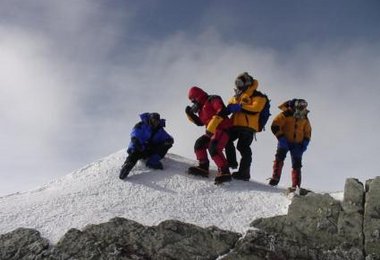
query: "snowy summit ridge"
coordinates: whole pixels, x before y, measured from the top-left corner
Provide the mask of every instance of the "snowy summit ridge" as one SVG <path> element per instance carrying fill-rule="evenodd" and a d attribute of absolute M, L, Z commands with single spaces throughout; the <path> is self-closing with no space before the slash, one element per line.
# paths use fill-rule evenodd
<path fill-rule="evenodd" d="M 21 227 L 32 228 L 40 231 L 42 236 L 47 238 L 55 243 L 71 228 L 81 229 L 88 224 L 96 224 L 108 221 L 115 217 L 124 217 L 138 222 L 145 225 L 156 225 L 164 220 L 173 219 L 198 225 L 203 227 L 214 226 L 224 229 L 242 233 L 249 229 L 249 224 L 256 218 L 286 214 L 291 200 L 283 194 L 283 190 L 255 182 L 233 181 L 223 186 L 214 185 L 213 176 L 207 179 L 189 175 L 184 172 L 191 165 L 195 165 L 196 161 L 184 158 L 170 153 L 163 160 L 164 170 L 153 170 L 146 168 L 144 164 L 139 162 L 124 181 L 120 180 L 118 176 L 122 164 L 126 156 L 124 149 L 52 182 L 35 190 L 0 197 L 0 235 Z"/>

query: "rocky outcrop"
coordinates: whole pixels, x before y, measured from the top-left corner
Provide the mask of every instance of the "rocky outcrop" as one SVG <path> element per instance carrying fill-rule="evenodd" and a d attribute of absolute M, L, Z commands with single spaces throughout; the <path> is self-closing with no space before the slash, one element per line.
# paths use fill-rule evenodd
<path fill-rule="evenodd" d="M 258 257 L 257 259 L 357 259 L 380 259 L 380 176 L 375 179 L 367 182 L 365 190 L 362 183 L 355 179 L 347 179 L 345 186 L 344 197 L 342 202 L 333 199 L 330 195 L 310 193 L 305 196 L 295 196 L 289 208 L 287 215 L 255 220 L 251 225 L 259 230 L 250 231 L 244 239 L 240 240 L 228 259 L 248 259 L 252 256 Z"/>
<path fill-rule="evenodd" d="M 201 228 L 194 225 L 171 220 L 165 221 L 154 227 L 146 227 L 136 222 L 121 218 L 115 218 L 106 223 L 88 226 L 81 231 L 76 229 L 69 230 L 57 244 L 49 247 L 47 241 L 41 238 L 38 232 L 28 229 L 20 229 L 4 235 L 0 236 L 0 259 L 214 259 L 229 252 L 234 246 L 241 235 L 233 232 L 225 231 L 215 227 Z"/>
<path fill-rule="evenodd" d="M 367 181 L 366 185 L 366 189 L 364 209 L 364 221 L 363 228 L 365 240 L 364 245 L 366 254 L 370 257 L 372 257 L 368 259 L 380 259 L 380 176 L 375 179 Z"/>
<path fill-rule="evenodd" d="M 20 228 L 8 233 L 0 236 L 0 259 L 34 259 L 34 256 L 37 256 L 41 254 L 49 248 L 49 244 L 47 240 L 41 237 L 39 232 L 35 230 L 31 229 Z"/>
<path fill-rule="evenodd" d="M 305 196 L 294 196 L 287 215 L 255 220 L 251 225 L 256 229 L 248 231 L 242 239 L 240 234 L 222 230 L 216 227 L 203 228 L 173 220 L 165 221 L 156 226 L 146 227 L 134 221 L 121 218 L 115 218 L 106 223 L 88 226 L 82 230 L 72 229 L 67 232 L 56 245 L 51 245 L 34 230 L 21 228 L 0 236 L 0 259 L 222 259 L 226 260 L 245 259 L 340 259 L 371 260 L 380 259 L 380 177 L 366 182 L 365 188 L 357 179 L 347 179 L 345 188 L 343 201 L 338 201 L 327 194 L 318 194 L 310 192 Z"/>

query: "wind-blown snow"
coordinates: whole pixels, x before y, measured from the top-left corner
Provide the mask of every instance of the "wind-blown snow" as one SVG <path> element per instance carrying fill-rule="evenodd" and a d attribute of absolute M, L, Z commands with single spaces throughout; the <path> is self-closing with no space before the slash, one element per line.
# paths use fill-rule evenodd
<path fill-rule="evenodd" d="M 88 224 L 96 224 L 105 222 L 114 217 L 123 217 L 134 220 L 145 225 L 156 225 L 164 220 L 174 219 L 204 227 L 215 225 L 223 229 L 244 233 L 250 228 L 249 224 L 256 218 L 287 214 L 290 198 L 284 195 L 284 190 L 255 182 L 234 181 L 221 187 L 213 184 L 213 176 L 206 178 L 191 176 L 185 173 L 186 169 L 197 162 L 170 153 L 163 161 L 165 170 L 153 170 L 146 168 L 142 162 L 138 163 L 124 182 L 118 178 L 119 170 L 126 157 L 125 151 L 120 151 L 50 183 L 36 190 L 0 197 L 0 234 L 9 232 L 19 227 L 33 228 L 39 230 L 42 235 L 54 243 L 71 228 L 81 229 Z"/>

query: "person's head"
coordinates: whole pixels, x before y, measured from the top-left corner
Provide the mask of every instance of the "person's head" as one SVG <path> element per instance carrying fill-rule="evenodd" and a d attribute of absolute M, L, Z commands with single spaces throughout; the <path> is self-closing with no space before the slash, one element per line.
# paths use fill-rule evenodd
<path fill-rule="evenodd" d="M 308 111 L 307 108 L 308 104 L 306 100 L 302 99 L 292 99 L 289 104 L 290 108 L 294 111 L 294 116 L 297 118 L 303 118 L 307 115 Z"/>
<path fill-rule="evenodd" d="M 197 110 L 205 103 L 208 97 L 208 94 L 200 88 L 195 86 L 194 86 L 189 89 L 188 96 L 189 99 L 193 104 L 194 109 Z"/>
<path fill-rule="evenodd" d="M 253 77 L 246 72 L 245 72 L 238 75 L 235 81 L 235 91 L 236 95 L 239 95 L 248 89 L 248 87 L 252 85 L 254 80 Z"/>
<path fill-rule="evenodd" d="M 149 125 L 153 128 L 157 128 L 159 127 L 161 122 L 160 115 L 159 113 L 150 113 L 149 116 L 148 121 Z"/>

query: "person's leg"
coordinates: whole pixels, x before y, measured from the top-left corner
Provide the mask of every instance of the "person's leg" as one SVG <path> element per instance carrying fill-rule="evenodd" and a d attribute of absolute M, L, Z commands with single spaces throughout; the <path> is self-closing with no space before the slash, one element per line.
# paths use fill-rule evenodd
<path fill-rule="evenodd" d="M 162 143 L 153 145 L 152 146 L 150 150 L 149 148 L 149 154 L 147 154 L 147 157 L 146 166 L 150 168 L 157 169 L 163 169 L 163 166 L 161 162 L 160 161 L 166 154 L 168 151 L 172 146 L 172 142 L 168 142 L 170 141 Z"/>
<path fill-rule="evenodd" d="M 136 164 L 138 160 L 142 158 L 142 153 L 134 151 L 128 151 L 129 154 L 128 155 L 123 165 L 122 166 L 119 176 L 120 179 L 125 179 Z"/>
<path fill-rule="evenodd" d="M 279 182 L 281 178 L 282 170 L 286 156 L 288 150 L 278 145 L 276 152 L 275 158 L 274 162 L 273 167 L 272 177 L 269 182 L 269 185 L 274 186 L 276 186 Z"/>
<path fill-rule="evenodd" d="M 290 150 L 292 163 L 292 170 L 291 174 L 292 180 L 292 186 L 293 188 L 300 187 L 301 183 L 301 176 L 302 160 L 303 150 L 301 146 L 297 144 L 296 144 L 292 146 Z"/>
<path fill-rule="evenodd" d="M 207 149 L 209 145 L 210 141 L 210 137 L 207 135 L 203 135 L 197 139 L 194 146 L 194 151 L 199 164 L 198 166 L 192 166 L 188 168 L 188 173 L 191 174 L 196 175 L 200 175 L 206 177 L 208 177 L 209 171 L 209 162 L 207 153 Z"/>
<path fill-rule="evenodd" d="M 223 130 L 217 130 L 215 134 L 215 135 L 212 136 L 211 141 L 209 147 L 209 152 L 211 157 L 217 166 L 218 168 L 218 173 L 216 174 L 215 181 L 216 184 L 227 181 L 231 181 L 231 174 L 230 174 L 228 161 L 223 153 L 223 151 L 225 148 L 229 139 L 229 136 L 227 132 Z"/>
<path fill-rule="evenodd" d="M 278 140 L 276 153 L 275 155 L 275 159 L 273 167 L 272 177 L 269 182 L 269 185 L 274 186 L 276 186 L 279 182 L 281 177 L 283 165 L 284 165 L 284 161 L 289 150 L 290 143 L 289 143 L 285 137 L 282 137 Z"/>
<path fill-rule="evenodd" d="M 229 140 L 226 145 L 225 149 L 226 155 L 227 160 L 230 168 L 235 169 L 238 167 L 238 164 L 236 156 L 236 149 L 234 143 L 234 142 L 237 138 L 237 133 L 235 129 L 231 129 L 229 132 Z"/>
<path fill-rule="evenodd" d="M 237 149 L 240 153 L 241 154 L 241 158 L 238 172 L 234 172 L 233 176 L 236 180 L 237 179 L 248 181 L 250 178 L 250 170 L 252 159 L 252 152 L 251 147 L 250 147 L 253 140 L 254 134 L 253 132 L 249 131 L 240 131 L 238 136 Z"/>

